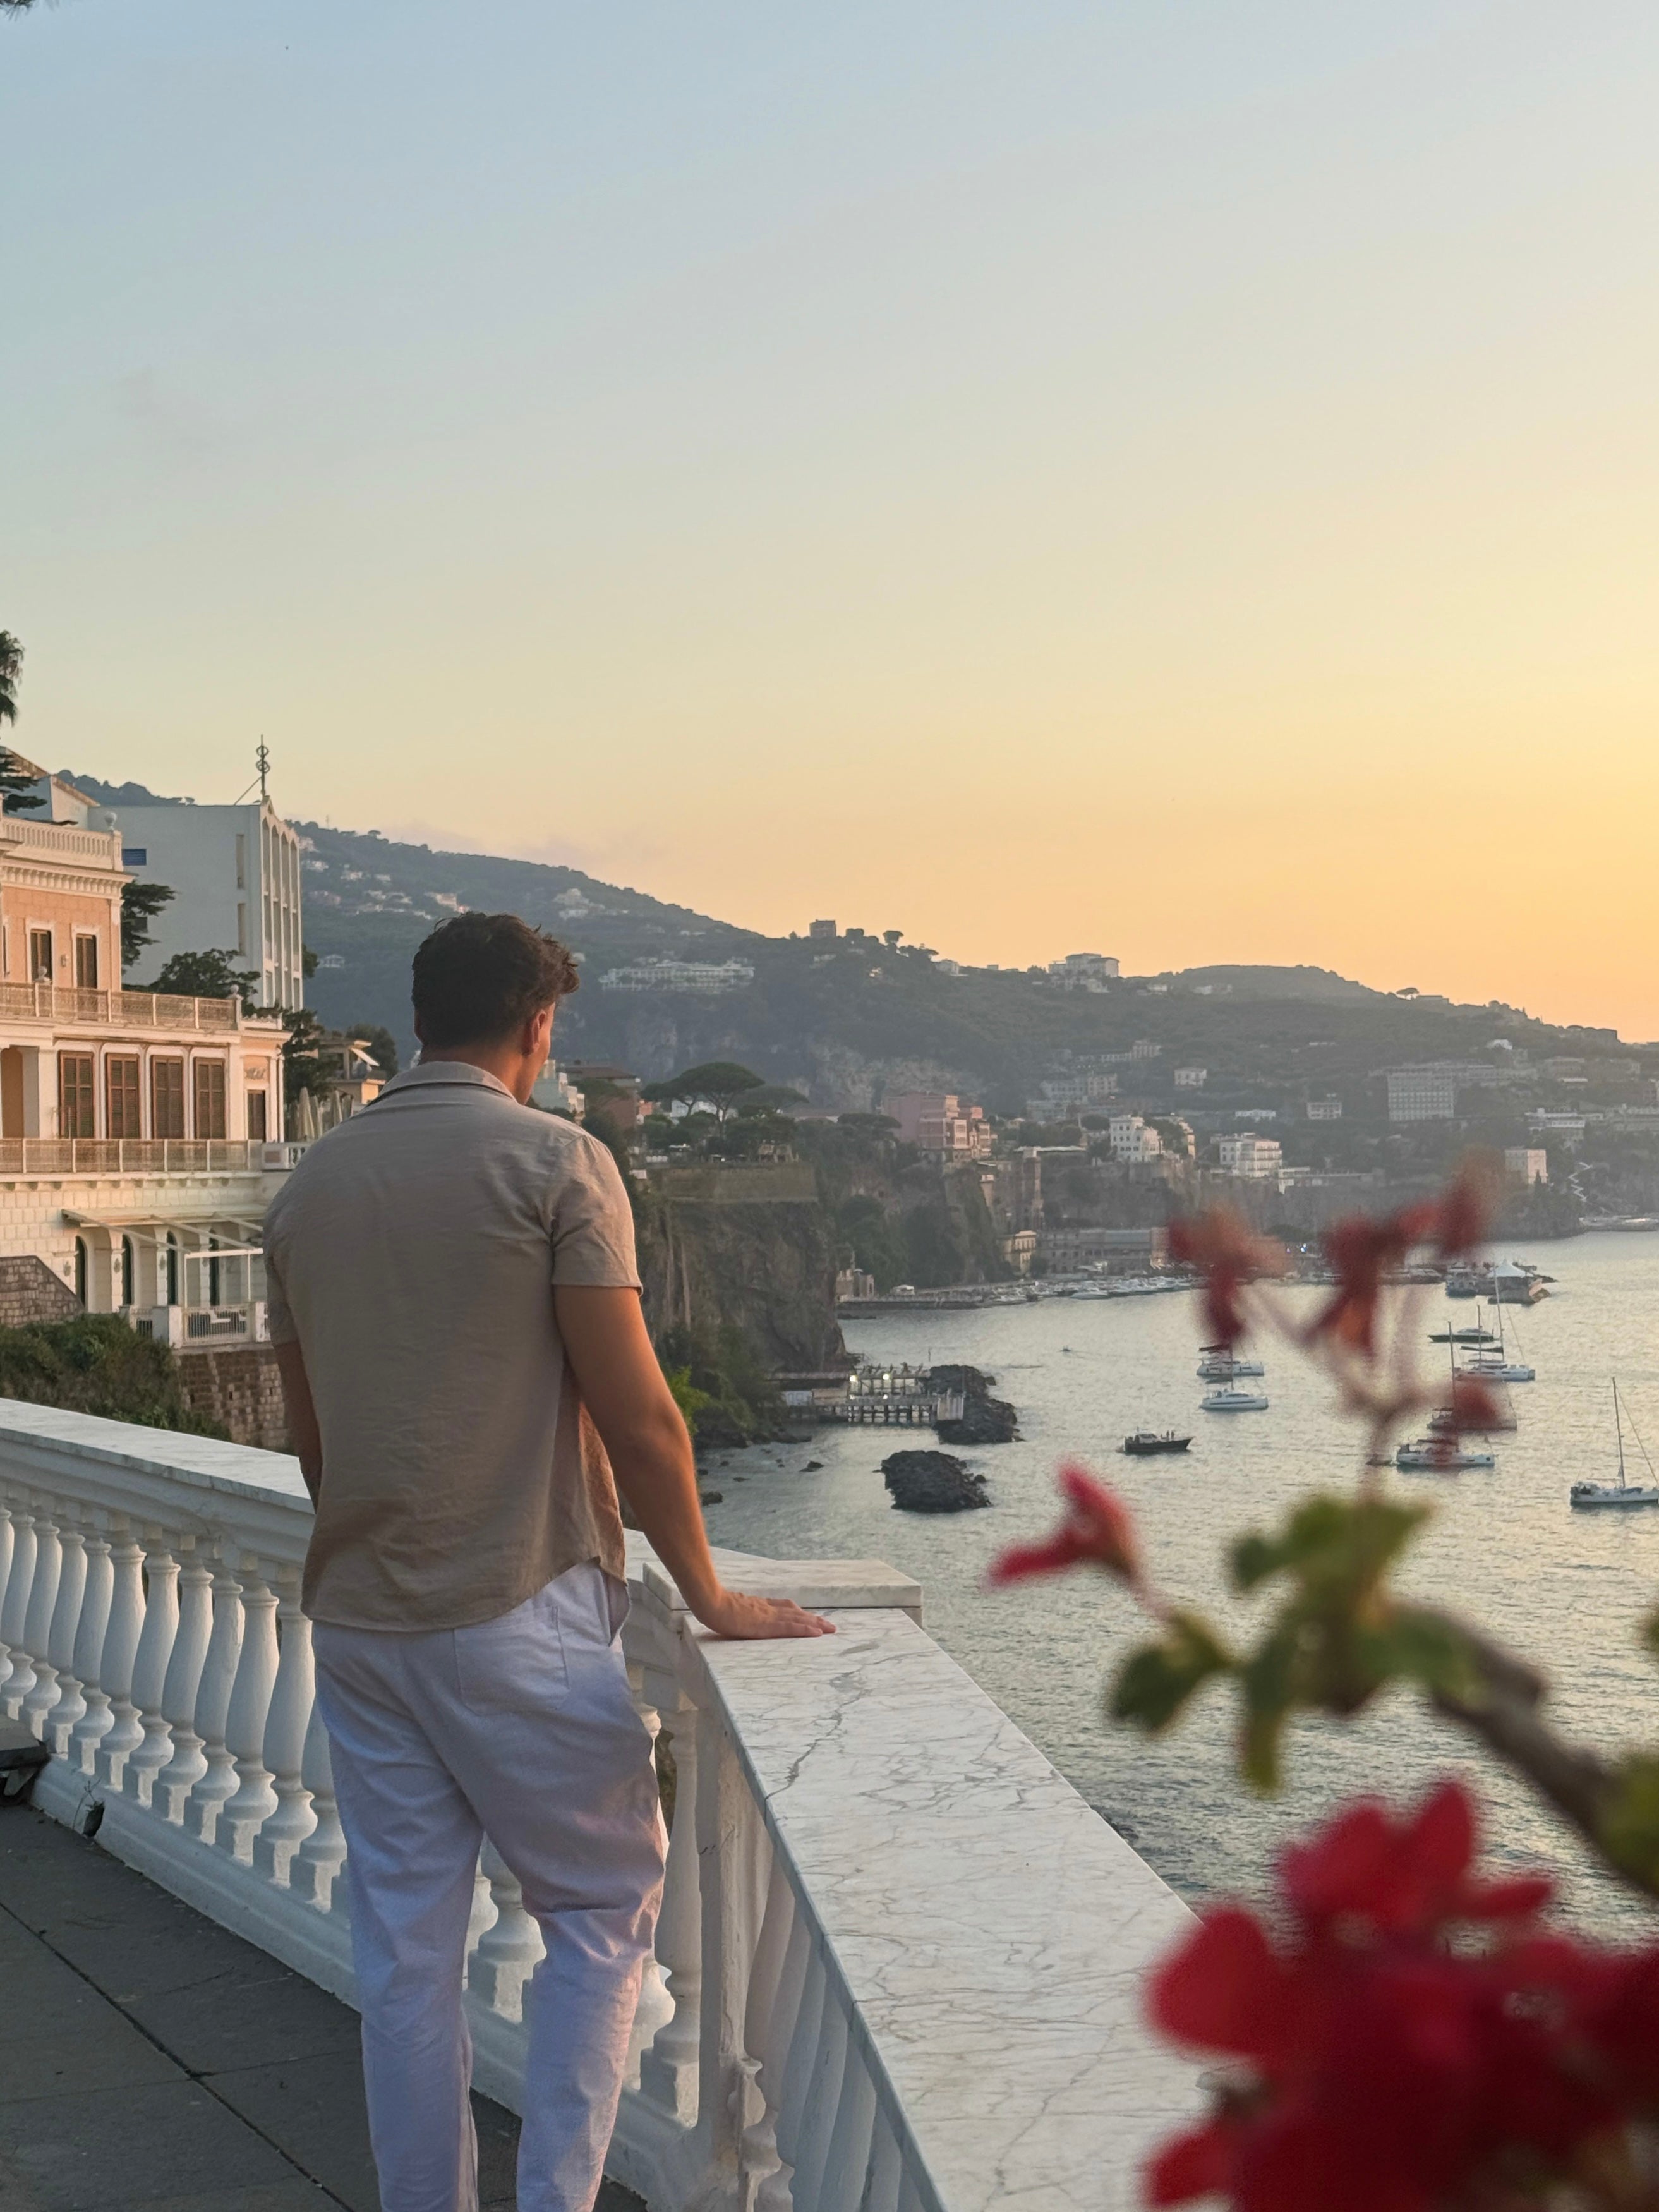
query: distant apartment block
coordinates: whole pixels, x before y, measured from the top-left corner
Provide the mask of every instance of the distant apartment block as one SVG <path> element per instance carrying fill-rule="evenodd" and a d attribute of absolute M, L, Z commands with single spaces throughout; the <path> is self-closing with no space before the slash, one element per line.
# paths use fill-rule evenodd
<path fill-rule="evenodd" d="M 156 969 L 174 953 L 223 948 L 255 975 L 254 1000 L 262 1008 L 298 1007 L 304 1003 L 300 839 L 266 799 L 245 805 L 125 805 L 115 810 L 88 807 L 91 826 L 119 826 L 123 867 L 138 880 L 166 884 L 175 894 L 150 926 L 152 942 L 143 957 L 143 968 Z"/>
<path fill-rule="evenodd" d="M 810 922 L 808 935 L 811 940 L 834 941 L 837 936 L 837 927 L 835 919 L 817 919 Z"/>
<path fill-rule="evenodd" d="M 1306 1118 L 1311 1121 L 1336 1121 L 1343 1117 L 1343 1100 L 1339 1097 L 1328 1096 L 1319 1099 L 1310 1098 L 1306 1106 Z"/>
<path fill-rule="evenodd" d="M 1446 1068 L 1426 1066 L 1389 1071 L 1387 1076 L 1388 1119 L 1399 1124 L 1455 1117 L 1457 1083 L 1455 1073 Z"/>
<path fill-rule="evenodd" d="M 1504 1148 L 1504 1164 L 1506 1174 L 1528 1185 L 1548 1182 L 1547 1152 L 1541 1148 L 1512 1146 Z"/>
<path fill-rule="evenodd" d="M 1045 1230 L 1037 1240 L 1038 1255 L 1050 1271 L 1064 1271 L 1087 1267 L 1115 1266 L 1129 1272 L 1139 1267 L 1160 1270 L 1168 1263 L 1168 1231 L 1164 1227 L 1121 1228 L 1060 1225 Z"/>
<path fill-rule="evenodd" d="M 1223 1135 L 1218 1140 L 1219 1165 L 1224 1172 L 1255 1181 L 1279 1177 L 1283 1166 L 1282 1146 L 1278 1139 L 1261 1137 L 1252 1131 Z"/>
<path fill-rule="evenodd" d="M 582 1092 L 557 1063 L 550 1059 L 534 1085 L 532 1096 L 533 1103 L 546 1111 L 563 1115 L 579 1122 L 584 1119 L 585 1103 Z"/>
<path fill-rule="evenodd" d="M 609 970 L 599 979 L 599 988 L 609 991 L 691 993 L 709 995 L 742 989 L 753 983 L 756 971 L 752 963 L 733 959 L 720 963 L 693 962 L 662 958 L 640 961 Z"/>
<path fill-rule="evenodd" d="M 1133 1164 L 1159 1158 L 1164 1150 L 1159 1133 L 1138 1115 L 1124 1114 L 1111 1116 L 1109 1125 L 1109 1142 L 1113 1160 Z"/>
<path fill-rule="evenodd" d="M 900 1140 L 948 1158 L 975 1158 L 989 1154 L 993 1136 L 980 1106 L 962 1102 L 956 1094 L 913 1091 L 889 1096 L 883 1109 L 898 1122 Z"/>
<path fill-rule="evenodd" d="M 1108 982 L 1120 975 L 1120 963 L 1117 958 L 1094 952 L 1076 952 L 1048 963 L 1047 974 L 1069 988 L 1103 989 Z"/>
<path fill-rule="evenodd" d="M 1554 1136 L 1565 1142 L 1576 1143 L 1582 1139 L 1586 1127 L 1585 1114 L 1563 1110 L 1535 1109 L 1528 1115 L 1528 1126 L 1540 1136 Z"/>
<path fill-rule="evenodd" d="M 1085 1110 L 1109 1101 L 1115 1093 L 1118 1078 L 1113 1073 L 1091 1072 L 1046 1079 L 1038 1085 L 1038 1095 L 1028 1103 L 1028 1116 L 1036 1120 L 1050 1121 L 1066 1113 Z"/>
<path fill-rule="evenodd" d="M 1173 1078 L 1176 1089 L 1203 1090 L 1207 1083 L 1208 1069 L 1201 1066 L 1186 1066 L 1175 1068 Z"/>

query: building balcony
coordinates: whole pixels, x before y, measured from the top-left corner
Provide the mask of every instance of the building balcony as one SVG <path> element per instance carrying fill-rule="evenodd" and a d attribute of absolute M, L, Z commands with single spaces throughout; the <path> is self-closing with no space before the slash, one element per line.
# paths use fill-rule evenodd
<path fill-rule="evenodd" d="M 283 1032 L 282 1015 L 276 1010 L 246 1011 L 239 1000 L 176 996 L 141 991 L 64 988 L 46 983 L 0 983 L 0 1023 L 37 1024 L 52 1029 L 157 1032 L 189 1036 L 247 1030 L 274 1045 L 280 1042 Z"/>
<path fill-rule="evenodd" d="M 293 1166 L 304 1148 L 301 1144 L 258 1139 L 148 1139 L 28 1138 L 0 1138 L 0 1179 L 59 1179 L 70 1176 L 128 1177 L 280 1172 Z"/>
<path fill-rule="evenodd" d="M 672 1752 L 672 1826 L 665 1895 L 608 2168 L 657 2212 L 960 2212 L 1023 2203 L 1057 2212 L 1127 2212 L 1146 2151 L 1199 2104 L 1193 2068 L 1155 2045 L 1141 2022 L 1141 1977 L 1189 1923 L 1187 1910 L 922 1629 L 919 1586 L 880 1563 L 720 1558 L 726 1579 L 830 1612 L 842 1632 L 821 1643 L 720 1643 L 696 1626 L 659 1562 L 633 1538 L 624 1644 L 641 1717 Z M 291 1458 L 33 1406 L 0 1402 L 0 1705 L 49 1748 L 34 1802 L 196 1908 L 349 2003 L 354 1991 L 328 1741 L 313 1705 L 310 1630 L 297 1601 L 311 1509 Z M 525 1987 L 542 1947 L 513 1876 L 485 1844 L 465 1987 L 480 2090 L 520 2111 Z"/>

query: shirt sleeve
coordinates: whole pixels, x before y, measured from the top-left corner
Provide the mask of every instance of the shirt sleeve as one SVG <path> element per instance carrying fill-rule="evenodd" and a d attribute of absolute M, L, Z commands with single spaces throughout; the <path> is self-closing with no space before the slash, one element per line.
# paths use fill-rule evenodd
<path fill-rule="evenodd" d="M 281 1280 L 272 1249 L 270 1225 L 267 1218 L 263 1238 L 266 1283 L 267 1328 L 270 1340 L 274 1343 L 291 1343 L 298 1340 L 298 1333 Z"/>
<path fill-rule="evenodd" d="M 597 1140 L 582 1135 L 571 1147 L 561 1171 L 553 1211 L 551 1279 L 555 1286 L 641 1287 L 636 1265 L 633 1214 L 629 1195 L 611 1152 Z"/>

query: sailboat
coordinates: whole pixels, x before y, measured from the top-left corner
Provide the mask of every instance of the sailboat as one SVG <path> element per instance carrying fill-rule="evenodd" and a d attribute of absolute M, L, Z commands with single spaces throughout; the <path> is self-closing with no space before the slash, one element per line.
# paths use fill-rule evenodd
<path fill-rule="evenodd" d="M 1659 1481 L 1647 1486 L 1632 1485 L 1627 1479 L 1622 1437 L 1622 1418 L 1616 1379 L 1612 1385 L 1618 1455 L 1618 1481 L 1613 1485 L 1579 1481 L 1570 1486 L 1570 1502 L 1572 1507 L 1584 1509 L 1659 1505 Z M 1632 1424 L 1632 1432 L 1646 1462 L 1650 1477 L 1654 1471 L 1645 1449 Z"/>
<path fill-rule="evenodd" d="M 1201 1356 L 1196 1372 L 1200 1378 L 1207 1381 L 1231 1382 L 1239 1377 L 1260 1377 L 1265 1374 L 1263 1363 L 1242 1359 L 1235 1356 L 1228 1346 L 1221 1344 L 1200 1346 Z"/>
<path fill-rule="evenodd" d="M 1535 1381 L 1535 1370 L 1530 1364 L 1509 1357 L 1504 1340 L 1504 1327 L 1502 1304 L 1495 1302 L 1493 1309 L 1498 1319 L 1498 1334 L 1495 1347 L 1479 1349 L 1466 1361 L 1461 1371 L 1466 1375 L 1495 1382 L 1517 1382 Z"/>

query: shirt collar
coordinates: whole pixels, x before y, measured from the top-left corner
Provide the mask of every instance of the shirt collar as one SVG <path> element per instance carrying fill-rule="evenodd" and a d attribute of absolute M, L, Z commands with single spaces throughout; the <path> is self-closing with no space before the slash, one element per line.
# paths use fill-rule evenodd
<path fill-rule="evenodd" d="M 513 1095 L 497 1078 L 473 1064 L 458 1061 L 441 1061 L 419 1064 L 388 1079 L 379 1095 L 383 1097 L 404 1090 L 429 1085 L 461 1085 L 489 1089 L 510 1099 Z"/>

